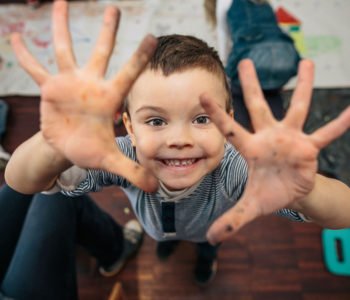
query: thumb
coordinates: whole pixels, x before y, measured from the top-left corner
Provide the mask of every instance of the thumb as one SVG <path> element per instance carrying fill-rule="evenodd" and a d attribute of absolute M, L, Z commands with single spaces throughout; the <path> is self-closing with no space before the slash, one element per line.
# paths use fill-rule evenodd
<path fill-rule="evenodd" d="M 156 177 L 148 170 L 143 167 L 134 161 L 128 158 L 122 154 L 118 152 L 117 154 L 110 155 L 104 159 L 103 165 L 104 165 L 103 169 L 107 171 L 118 175 L 123 177 L 129 181 L 134 185 L 146 192 L 155 192 L 158 188 L 158 181 Z"/>
<path fill-rule="evenodd" d="M 235 234 L 245 225 L 253 220 L 259 216 L 258 211 L 255 206 L 250 203 L 247 198 L 242 197 L 236 205 L 225 213 L 214 222 L 209 229 L 207 233 L 207 239 L 213 246 L 229 238 Z"/>

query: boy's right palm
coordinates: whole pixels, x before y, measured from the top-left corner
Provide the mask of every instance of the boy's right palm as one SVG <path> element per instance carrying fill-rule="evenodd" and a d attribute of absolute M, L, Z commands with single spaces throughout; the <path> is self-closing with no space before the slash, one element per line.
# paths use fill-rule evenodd
<path fill-rule="evenodd" d="M 114 7 L 108 7 L 105 12 L 103 27 L 97 44 L 88 63 L 81 69 L 77 68 L 72 48 L 71 38 L 68 28 L 68 6 L 66 1 L 58 0 L 53 4 L 53 35 L 56 59 L 59 73 L 55 75 L 49 74 L 28 51 L 24 45 L 19 34 L 13 34 L 12 39 L 12 46 L 21 65 L 41 87 L 41 131 L 47 142 L 74 164 L 80 167 L 102 169 L 122 176 L 146 191 L 154 191 L 157 186 L 157 181 L 140 166 L 123 155 L 118 148 L 115 142 L 114 127 L 114 117 L 116 112 L 120 107 L 131 86 L 148 62 L 156 46 L 155 38 L 148 36 L 144 39 L 138 49 L 130 60 L 112 80 L 105 80 L 104 76 L 113 50 L 119 18 L 119 11 Z"/>

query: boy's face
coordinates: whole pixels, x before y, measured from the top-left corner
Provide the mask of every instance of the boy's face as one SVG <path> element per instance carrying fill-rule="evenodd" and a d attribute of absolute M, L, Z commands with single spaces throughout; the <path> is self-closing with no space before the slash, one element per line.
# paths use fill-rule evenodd
<path fill-rule="evenodd" d="M 179 190 L 192 186 L 208 173 L 217 167 L 223 157 L 225 140 L 214 124 L 210 120 L 205 111 L 200 104 L 199 97 L 204 93 L 225 109 L 225 100 L 227 96 L 223 84 L 217 76 L 205 70 L 197 68 L 173 74 L 166 77 L 159 71 L 146 70 L 136 82 L 131 91 L 129 99 L 129 109 L 130 117 L 125 113 L 123 117 L 124 123 L 136 149 L 137 158 L 140 164 L 151 170 L 158 179 L 170 190 Z"/>

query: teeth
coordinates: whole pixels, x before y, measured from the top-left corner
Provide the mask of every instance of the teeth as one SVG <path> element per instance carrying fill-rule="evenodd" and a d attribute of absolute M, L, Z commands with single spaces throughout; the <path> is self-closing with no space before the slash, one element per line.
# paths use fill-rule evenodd
<path fill-rule="evenodd" d="M 193 164 L 195 161 L 195 159 L 180 160 L 174 159 L 172 160 L 164 160 L 164 163 L 169 166 L 177 166 L 175 167 L 183 166 L 187 166 Z"/>

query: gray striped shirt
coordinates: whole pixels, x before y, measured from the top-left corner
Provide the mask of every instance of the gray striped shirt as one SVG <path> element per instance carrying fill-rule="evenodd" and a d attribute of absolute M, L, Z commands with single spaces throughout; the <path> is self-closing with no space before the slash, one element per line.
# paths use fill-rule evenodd
<path fill-rule="evenodd" d="M 92 191 L 99 191 L 103 186 L 116 185 L 121 187 L 129 199 L 136 215 L 147 233 L 155 239 L 160 241 L 172 239 L 199 242 L 206 241 L 206 233 L 212 223 L 222 214 L 235 205 L 242 194 L 247 180 L 247 166 L 246 162 L 236 149 L 230 144 L 226 144 L 224 156 L 217 168 L 207 175 L 198 184 L 179 193 L 171 193 L 161 186 L 156 193 L 147 193 L 134 186 L 124 178 L 111 173 L 99 170 L 84 170 L 74 167 L 79 170 L 75 176 L 80 178 L 76 184 L 59 184 L 61 190 L 68 196 L 77 196 Z M 173 202 L 171 206 L 174 211 L 174 232 L 164 232 L 164 217 L 162 220 L 162 204 Z M 136 154 L 128 137 L 118 137 L 116 140 L 119 147 L 126 156 L 136 161 Z M 304 221 L 299 213 L 284 208 L 276 213 L 297 221 Z M 63 182 L 62 178 L 58 180 Z"/>

